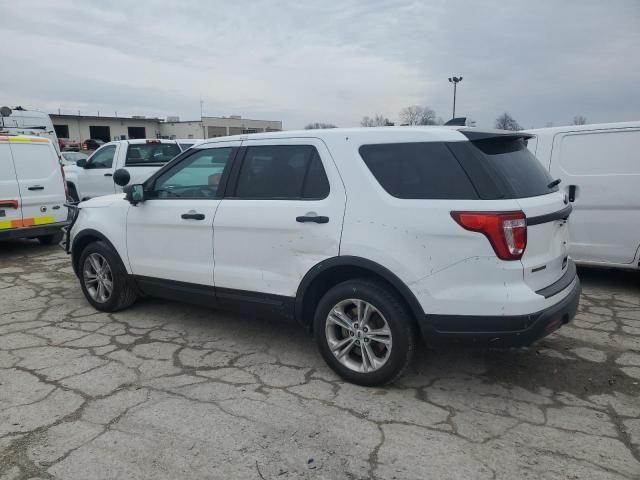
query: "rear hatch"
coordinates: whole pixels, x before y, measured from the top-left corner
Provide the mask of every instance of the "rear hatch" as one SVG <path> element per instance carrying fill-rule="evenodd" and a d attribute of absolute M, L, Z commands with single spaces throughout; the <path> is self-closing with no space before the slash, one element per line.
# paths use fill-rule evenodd
<path fill-rule="evenodd" d="M 517 201 L 526 217 L 527 233 L 526 248 L 520 260 L 522 264 L 524 280 L 535 291 L 541 290 L 559 280 L 568 268 L 568 229 L 565 221 L 572 209 L 547 171 L 527 148 L 527 135 L 519 132 L 482 132 L 461 129 L 461 133 L 468 137 L 470 142 L 450 143 L 450 147 L 473 181 L 482 199 L 512 199 Z"/>

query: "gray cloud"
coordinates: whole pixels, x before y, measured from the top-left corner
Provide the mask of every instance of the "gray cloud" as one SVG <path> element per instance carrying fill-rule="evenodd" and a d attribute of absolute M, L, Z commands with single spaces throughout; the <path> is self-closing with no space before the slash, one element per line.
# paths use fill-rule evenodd
<path fill-rule="evenodd" d="M 17 1 L 2 5 L 0 104 L 21 104 L 52 111 L 61 110 L 162 116 L 178 114 L 186 119 L 199 116 L 199 97 L 204 98 L 206 115 L 241 114 L 248 117 L 283 119 L 287 128 L 296 128 L 315 120 L 346 126 L 356 125 L 362 116 L 379 113 L 395 119 L 402 106 L 418 103 L 431 105 L 443 119 L 450 116 L 452 90 L 446 79 L 453 74 L 465 76 L 459 88 L 458 111 L 489 127 L 500 112 L 509 111 L 524 126 L 543 126 L 546 122 L 567 123 L 578 113 L 595 122 L 638 120 L 640 109 L 640 61 L 640 3 L 636 0 L 599 1 L 425 1 L 347 0 L 338 2 L 270 1 L 205 2 L 57 1 L 34 0 L 25 8 Z"/>

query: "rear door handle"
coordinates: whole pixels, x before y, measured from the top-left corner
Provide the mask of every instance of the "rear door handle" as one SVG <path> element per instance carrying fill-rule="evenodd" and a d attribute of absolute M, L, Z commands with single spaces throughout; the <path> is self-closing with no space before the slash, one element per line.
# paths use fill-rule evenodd
<path fill-rule="evenodd" d="M 311 222 L 321 224 L 325 224 L 329 222 L 329 217 L 325 216 L 310 215 L 306 215 L 304 216 L 300 216 L 296 217 L 296 221 L 302 223 Z"/>
<path fill-rule="evenodd" d="M 205 215 L 200 213 L 190 212 L 186 213 L 183 213 L 181 216 L 182 219 L 203 220 L 205 219 Z"/>
<path fill-rule="evenodd" d="M 29 188 L 27 189 L 31 191 L 38 190 L 44 190 L 44 186 L 36 185 L 34 186 L 27 187 Z"/>
<path fill-rule="evenodd" d="M 104 176 L 107 177 L 111 177 L 114 175 L 111 173 L 105 173 Z"/>
<path fill-rule="evenodd" d="M 574 202 L 575 201 L 576 191 L 576 185 L 569 185 L 569 189 L 568 198 L 570 202 Z"/>

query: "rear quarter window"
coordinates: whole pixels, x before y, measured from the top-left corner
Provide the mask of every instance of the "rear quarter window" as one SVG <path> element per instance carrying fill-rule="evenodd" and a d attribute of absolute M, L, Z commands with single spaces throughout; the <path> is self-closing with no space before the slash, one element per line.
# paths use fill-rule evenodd
<path fill-rule="evenodd" d="M 421 142 L 419 143 L 405 143 L 364 145 L 360 147 L 359 152 L 365 163 L 380 185 L 392 196 L 404 199 L 479 199 L 478 195 L 471 181 L 462 167 L 445 143 L 437 142 Z"/>

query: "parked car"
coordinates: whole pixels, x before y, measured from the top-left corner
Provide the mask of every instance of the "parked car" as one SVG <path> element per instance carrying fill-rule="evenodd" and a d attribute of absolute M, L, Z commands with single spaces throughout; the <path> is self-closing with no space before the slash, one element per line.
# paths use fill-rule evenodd
<path fill-rule="evenodd" d="M 75 166 L 65 167 L 68 187 L 71 198 L 75 200 L 92 198 L 98 196 L 112 194 L 123 190 L 113 182 L 113 173 L 120 168 L 127 167 L 133 180 L 137 182 L 142 182 L 161 167 L 181 152 L 180 145 L 174 140 L 139 139 L 114 141 L 103 145 L 87 159 L 77 161 Z"/>
<path fill-rule="evenodd" d="M 62 227 L 68 224 L 67 219 L 66 197 L 64 177 L 55 148 L 49 139 L 35 136 L 9 135 L 0 135 L 0 240 L 14 238 L 37 238 L 42 244 L 49 244 L 60 240 L 62 236 Z"/>
<path fill-rule="evenodd" d="M 640 122 L 617 123 L 547 128 L 527 131 L 534 136 L 528 141 L 529 148 L 549 171 L 553 177 L 561 180 L 560 187 L 566 194 L 574 209 L 569 225 L 570 235 L 570 255 L 579 264 L 631 269 L 640 269 L 640 156 Z"/>
<path fill-rule="evenodd" d="M 106 143 L 102 140 L 98 139 L 88 139 L 84 141 L 82 146 L 83 150 L 96 150 Z"/>
<path fill-rule="evenodd" d="M 75 165 L 78 160 L 88 160 L 88 156 L 85 154 L 80 152 L 76 152 L 62 151 L 61 154 L 61 161 L 64 166 L 71 165 Z"/>
<path fill-rule="evenodd" d="M 80 143 L 77 141 L 71 140 L 67 138 L 58 138 L 59 145 L 61 152 L 70 151 L 75 152 L 79 152 L 81 148 Z"/>
<path fill-rule="evenodd" d="M 529 344 L 561 327 L 575 315 L 581 290 L 574 263 L 568 258 L 566 221 L 572 209 L 547 172 L 526 148 L 524 133 L 440 127 L 396 127 L 269 133 L 213 139 L 191 148 L 143 182 L 126 185 L 124 194 L 105 196 L 81 203 L 65 241 L 86 300 L 98 310 L 111 312 L 129 307 L 140 294 L 194 302 L 219 308 L 292 318 L 313 332 L 324 360 L 341 376 L 360 385 L 379 385 L 395 380 L 410 362 L 419 332 L 430 347 L 454 342 L 482 346 L 520 346 Z M 124 185 L 127 175 L 119 170 L 116 180 Z"/>

